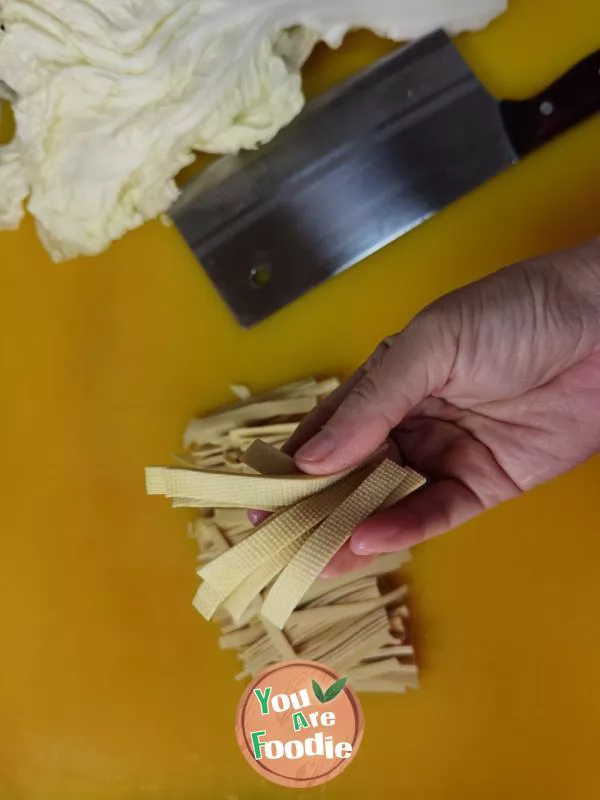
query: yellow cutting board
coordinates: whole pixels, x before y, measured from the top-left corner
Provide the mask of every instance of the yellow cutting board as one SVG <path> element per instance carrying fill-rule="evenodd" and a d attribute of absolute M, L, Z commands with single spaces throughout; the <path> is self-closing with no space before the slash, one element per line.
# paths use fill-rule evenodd
<path fill-rule="evenodd" d="M 186 513 L 144 495 L 143 466 L 168 461 L 190 416 L 229 400 L 229 383 L 248 383 L 257 390 L 307 374 L 346 374 L 387 334 L 397 331 L 427 302 L 506 263 L 600 234 L 600 116 L 456 205 L 431 222 L 248 333 L 237 327 L 175 231 L 154 223 L 124 239 L 101 258 L 54 267 L 45 255 L 28 220 L 19 232 L 0 235 L 1 505 L 0 612 L 0 798 L 76 800 L 142 798 L 250 800 L 288 796 L 291 791 L 266 785 L 244 762 L 234 740 L 234 712 L 242 687 L 233 682 L 236 659 L 217 650 L 217 630 L 194 613 L 190 603 L 196 587 L 194 546 L 185 536 Z M 600 460 L 417 550 L 409 575 L 423 676 L 422 689 L 403 697 L 364 697 L 366 733 L 361 752 L 347 773 L 318 792 L 320 797 L 431 800 L 589 800 L 600 796 L 597 749 L 600 738 Z M 465 55 L 488 86 L 500 96 L 525 97 L 600 44 L 600 5 L 594 0 L 512 0 L 509 13 L 486 31 L 460 40 Z M 361 33 L 333 56 L 321 49 L 306 72 L 312 93 L 383 53 L 389 46 Z"/>

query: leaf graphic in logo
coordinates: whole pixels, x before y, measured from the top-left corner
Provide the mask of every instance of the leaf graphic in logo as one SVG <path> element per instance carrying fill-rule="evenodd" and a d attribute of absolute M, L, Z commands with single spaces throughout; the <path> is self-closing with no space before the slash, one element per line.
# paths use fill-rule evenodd
<path fill-rule="evenodd" d="M 323 691 L 319 685 L 316 680 L 312 679 L 312 686 L 313 692 L 316 698 L 322 703 L 326 702 L 325 697 Z"/>
<path fill-rule="evenodd" d="M 337 680 L 324 692 L 316 680 L 312 681 L 313 692 L 318 701 L 324 704 L 333 700 L 342 692 L 347 682 L 347 677 L 344 677 Z"/>
<path fill-rule="evenodd" d="M 342 692 L 347 682 L 347 677 L 343 677 L 333 683 L 326 691 L 324 695 L 324 699 L 325 700 L 321 701 L 326 703 L 334 699 Z"/>

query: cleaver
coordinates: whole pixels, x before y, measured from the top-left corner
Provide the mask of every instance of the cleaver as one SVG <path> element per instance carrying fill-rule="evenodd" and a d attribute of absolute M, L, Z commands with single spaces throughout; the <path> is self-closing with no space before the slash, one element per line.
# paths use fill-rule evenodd
<path fill-rule="evenodd" d="M 600 50 L 586 58 L 541 94 L 525 101 L 500 101 L 491 95 L 474 75 L 446 33 L 438 31 L 395 52 L 310 102 L 299 116 L 267 144 L 254 151 L 220 158 L 186 186 L 171 212 L 173 220 L 239 323 L 246 328 L 258 323 L 318 285 L 421 224 L 438 211 L 600 110 Z"/>

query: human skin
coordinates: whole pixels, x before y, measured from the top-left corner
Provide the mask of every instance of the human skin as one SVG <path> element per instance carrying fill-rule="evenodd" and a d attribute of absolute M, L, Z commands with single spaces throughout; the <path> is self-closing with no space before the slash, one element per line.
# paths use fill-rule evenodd
<path fill-rule="evenodd" d="M 429 477 L 427 486 L 391 509 L 377 514 L 359 526 L 325 571 L 330 575 L 355 569 L 377 553 L 398 551 L 446 532 L 485 511 L 575 467 L 600 450 L 600 238 L 580 248 L 516 264 L 440 299 L 417 315 L 403 331 L 387 340 L 357 372 L 305 419 L 286 447 L 303 473 L 328 474 L 356 465 L 388 440 L 392 453 L 397 447 L 408 464 Z"/>

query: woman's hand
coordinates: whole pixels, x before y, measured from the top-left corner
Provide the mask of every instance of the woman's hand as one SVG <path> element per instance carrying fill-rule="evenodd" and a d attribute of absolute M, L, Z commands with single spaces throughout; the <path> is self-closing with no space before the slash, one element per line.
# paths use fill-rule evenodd
<path fill-rule="evenodd" d="M 486 510 L 568 470 L 600 450 L 600 243 L 599 239 L 586 247 L 513 266 L 445 297 L 424 310 L 403 331 L 380 346 L 370 360 L 305 420 L 286 447 L 303 471 L 313 474 L 331 474 L 360 462 L 387 440 L 399 448 L 407 463 L 428 476 L 430 484 L 395 507 L 372 517 L 355 531 L 349 543 L 331 562 L 327 575 L 358 567 L 367 555 L 400 550 L 447 531 Z"/>

